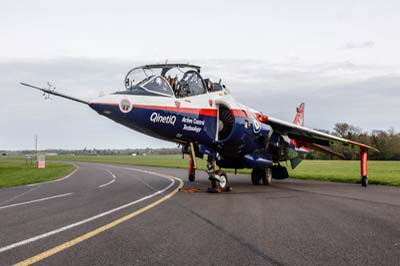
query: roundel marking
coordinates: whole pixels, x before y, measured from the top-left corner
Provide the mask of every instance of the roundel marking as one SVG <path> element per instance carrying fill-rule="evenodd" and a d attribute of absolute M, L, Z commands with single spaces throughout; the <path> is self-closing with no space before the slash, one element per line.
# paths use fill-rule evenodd
<path fill-rule="evenodd" d="M 128 113 L 132 110 L 132 106 L 131 102 L 127 99 L 122 99 L 119 105 L 120 110 L 124 113 Z"/>
<path fill-rule="evenodd" d="M 256 120 L 254 120 L 253 125 L 253 129 L 254 133 L 259 133 L 261 131 L 261 127 L 260 123 Z"/>

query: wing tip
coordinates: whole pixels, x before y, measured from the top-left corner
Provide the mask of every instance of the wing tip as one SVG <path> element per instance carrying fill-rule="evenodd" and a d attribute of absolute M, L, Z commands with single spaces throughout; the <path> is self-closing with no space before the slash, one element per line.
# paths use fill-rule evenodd
<path fill-rule="evenodd" d="M 368 150 L 373 150 L 377 152 L 381 152 L 376 148 L 362 143 L 355 142 L 357 141 L 348 140 L 347 143 L 351 145 L 355 145 L 361 148 L 364 148 Z"/>

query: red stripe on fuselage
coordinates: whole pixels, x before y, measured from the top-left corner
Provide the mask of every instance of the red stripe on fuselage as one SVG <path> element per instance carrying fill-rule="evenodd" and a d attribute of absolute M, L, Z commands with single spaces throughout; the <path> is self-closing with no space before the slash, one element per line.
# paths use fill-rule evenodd
<path fill-rule="evenodd" d="M 199 108 L 177 107 L 165 106 L 149 105 L 133 104 L 131 105 L 135 108 L 149 109 L 152 110 L 167 111 L 181 113 L 187 113 L 189 114 L 200 115 L 216 117 L 217 115 L 217 109 L 203 108 Z M 231 109 L 232 114 L 236 117 L 248 117 L 246 111 L 242 109 Z M 97 104 L 108 105 L 117 106 L 120 104 L 114 103 L 94 102 L 91 104 Z"/>
<path fill-rule="evenodd" d="M 145 105 L 133 104 L 133 107 L 147 109 L 164 111 L 168 111 L 182 113 L 188 113 L 198 115 L 213 116 L 217 116 L 217 111 L 216 109 L 196 108 L 176 107 L 165 106 Z"/>
<path fill-rule="evenodd" d="M 248 117 L 246 111 L 241 109 L 231 109 L 232 114 L 236 117 Z"/>

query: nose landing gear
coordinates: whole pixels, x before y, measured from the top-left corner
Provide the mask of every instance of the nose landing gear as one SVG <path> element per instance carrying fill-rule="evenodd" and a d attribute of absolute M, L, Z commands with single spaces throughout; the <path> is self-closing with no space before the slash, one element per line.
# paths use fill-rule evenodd
<path fill-rule="evenodd" d="M 211 183 L 211 187 L 207 189 L 207 192 L 212 193 L 217 193 L 231 191 L 232 189 L 228 184 L 228 179 L 226 173 L 221 170 L 219 170 L 215 171 L 215 156 L 209 155 L 208 154 L 207 166 L 209 177 L 209 179 Z"/>

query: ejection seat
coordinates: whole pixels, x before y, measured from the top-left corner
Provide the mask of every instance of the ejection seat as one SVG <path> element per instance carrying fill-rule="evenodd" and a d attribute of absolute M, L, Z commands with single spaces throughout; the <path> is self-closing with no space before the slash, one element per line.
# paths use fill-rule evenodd
<path fill-rule="evenodd" d="M 214 91 L 214 86 L 210 79 L 204 79 L 205 84 L 208 92 L 210 92 Z"/>

